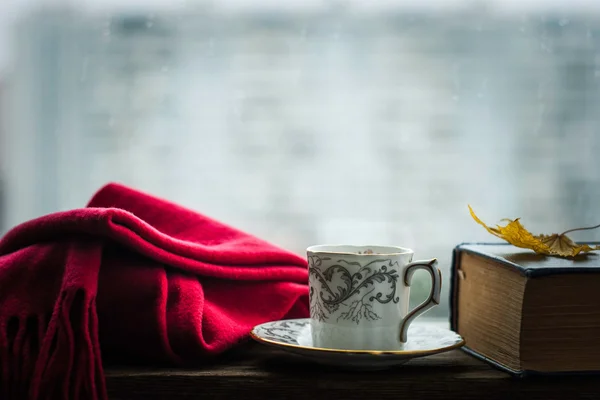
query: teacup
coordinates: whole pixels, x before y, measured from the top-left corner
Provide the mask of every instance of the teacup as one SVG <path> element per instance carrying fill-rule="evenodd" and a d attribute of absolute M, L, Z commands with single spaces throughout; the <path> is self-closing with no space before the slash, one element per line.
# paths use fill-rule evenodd
<path fill-rule="evenodd" d="M 442 278 L 435 259 L 412 262 L 414 252 L 407 248 L 391 246 L 318 245 L 307 248 L 309 268 L 310 317 L 313 345 L 320 348 L 358 350 L 401 350 L 407 341 L 407 331 L 410 324 L 420 315 L 439 304 Z M 409 312 L 410 283 L 414 272 L 421 269 L 430 273 L 432 280 L 431 292 L 427 300 Z"/>

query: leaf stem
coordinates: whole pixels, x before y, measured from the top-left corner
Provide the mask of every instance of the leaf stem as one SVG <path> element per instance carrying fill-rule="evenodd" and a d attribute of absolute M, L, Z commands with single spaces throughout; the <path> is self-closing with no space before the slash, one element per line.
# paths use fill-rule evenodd
<path fill-rule="evenodd" d="M 576 231 L 585 230 L 590 230 L 595 229 L 600 227 L 600 224 L 590 227 L 576 228 L 568 230 L 560 234 L 559 236 L 562 236 L 568 233 Z"/>

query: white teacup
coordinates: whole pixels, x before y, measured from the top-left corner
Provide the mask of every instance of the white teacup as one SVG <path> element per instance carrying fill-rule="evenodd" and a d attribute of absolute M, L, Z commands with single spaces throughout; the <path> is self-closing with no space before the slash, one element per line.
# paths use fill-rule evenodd
<path fill-rule="evenodd" d="M 321 348 L 363 350 L 401 350 L 407 339 L 407 329 L 416 317 L 439 304 L 442 278 L 435 259 L 412 262 L 413 250 L 405 248 L 390 246 L 318 245 L 307 248 L 309 268 L 310 314 L 313 345 Z M 432 290 L 427 300 L 409 312 L 410 281 L 415 271 L 420 269 L 428 271 L 432 278 Z"/>

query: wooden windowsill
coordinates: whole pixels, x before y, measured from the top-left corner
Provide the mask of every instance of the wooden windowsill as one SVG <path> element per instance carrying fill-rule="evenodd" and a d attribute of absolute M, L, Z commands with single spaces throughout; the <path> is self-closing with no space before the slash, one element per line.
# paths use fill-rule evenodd
<path fill-rule="evenodd" d="M 377 400 L 382 399 L 478 399 L 555 399 L 600 398 L 600 378 L 592 376 L 514 378 L 458 350 L 433 356 L 415 359 L 392 370 L 373 372 L 344 372 L 310 363 L 299 357 L 255 343 L 249 343 L 222 359 L 218 364 L 190 369 L 112 368 L 106 368 L 107 384 L 110 399 L 191 399 L 195 398 L 286 399 L 312 399 L 316 398 Z"/>

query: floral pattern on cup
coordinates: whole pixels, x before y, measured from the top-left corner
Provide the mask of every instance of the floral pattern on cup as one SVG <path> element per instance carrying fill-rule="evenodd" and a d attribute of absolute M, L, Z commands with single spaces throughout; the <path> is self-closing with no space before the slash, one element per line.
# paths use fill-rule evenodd
<path fill-rule="evenodd" d="M 325 323 L 337 314 L 337 321 L 343 320 L 355 322 L 357 324 L 381 319 L 372 306 L 374 302 L 385 304 L 390 302 L 398 303 L 399 299 L 396 295 L 399 265 L 390 259 L 378 259 L 362 265 L 357 262 L 349 262 L 343 259 L 337 260 L 324 270 L 319 269 L 324 261 L 330 261 L 331 257 L 321 257 L 313 254 L 309 259 L 309 275 L 320 284 L 311 286 L 309 295 L 310 311 L 313 318 Z M 347 266 L 358 272 L 353 273 L 349 272 Z M 385 283 L 389 283 L 385 287 L 381 285 Z"/>

